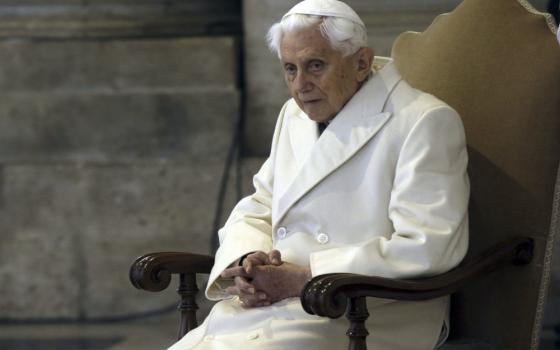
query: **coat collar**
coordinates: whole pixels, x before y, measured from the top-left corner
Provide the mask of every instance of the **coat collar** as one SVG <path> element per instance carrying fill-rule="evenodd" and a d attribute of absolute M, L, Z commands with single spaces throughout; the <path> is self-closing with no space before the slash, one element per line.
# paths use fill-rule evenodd
<path fill-rule="evenodd" d="M 391 116 L 391 112 L 384 112 L 384 106 L 392 90 L 401 79 L 400 75 L 392 63 L 388 63 L 384 68 L 371 77 L 343 108 L 319 137 L 316 123 L 310 120 L 299 108 L 290 116 L 289 130 L 290 140 L 297 161 L 300 169 L 286 190 L 273 198 L 272 218 L 274 223 L 278 223 L 292 206 L 303 196 L 326 177 L 347 161 L 377 133 Z"/>

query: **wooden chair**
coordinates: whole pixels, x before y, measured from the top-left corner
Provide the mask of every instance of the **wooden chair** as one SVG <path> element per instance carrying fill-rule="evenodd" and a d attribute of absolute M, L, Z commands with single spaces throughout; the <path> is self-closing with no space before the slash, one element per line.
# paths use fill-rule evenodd
<path fill-rule="evenodd" d="M 395 42 L 392 55 L 404 78 L 413 86 L 436 95 L 460 112 L 464 122 L 469 148 L 469 173 L 471 181 L 470 218 L 470 251 L 464 262 L 454 270 L 438 276 L 417 280 L 395 280 L 350 274 L 332 274 L 314 277 L 306 286 L 301 296 L 302 305 L 308 313 L 330 317 L 341 317 L 345 312 L 350 322 L 350 349 L 366 349 L 365 340 L 368 332 L 363 325 L 369 314 L 364 303 L 366 296 L 405 300 L 422 300 L 452 294 L 451 321 L 451 337 L 443 349 L 537 349 L 550 268 L 554 235 L 560 230 L 560 183 L 558 174 L 560 155 L 560 47 L 556 40 L 551 17 L 537 12 L 522 0 L 466 0 L 451 13 L 439 16 L 424 33 L 405 32 Z M 181 318 L 179 337 L 196 326 L 195 273 L 209 273 L 213 263 L 213 257 L 180 253 L 156 253 L 140 257 L 132 266 L 130 275 L 133 284 L 138 288 L 153 291 L 161 290 L 169 286 L 171 274 L 180 274 Z"/>

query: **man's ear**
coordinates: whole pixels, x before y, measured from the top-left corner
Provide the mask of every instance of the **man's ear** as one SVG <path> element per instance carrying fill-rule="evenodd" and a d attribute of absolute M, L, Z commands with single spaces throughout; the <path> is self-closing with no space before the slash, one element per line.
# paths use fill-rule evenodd
<path fill-rule="evenodd" d="M 371 71 L 374 57 L 374 51 L 370 48 L 364 47 L 359 49 L 356 53 L 356 57 L 357 77 L 359 83 L 363 82 L 369 75 Z"/>

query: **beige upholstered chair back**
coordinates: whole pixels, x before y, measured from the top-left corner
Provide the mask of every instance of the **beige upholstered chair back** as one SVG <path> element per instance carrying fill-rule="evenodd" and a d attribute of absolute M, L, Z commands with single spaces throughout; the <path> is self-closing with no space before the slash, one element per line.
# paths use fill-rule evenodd
<path fill-rule="evenodd" d="M 560 194 L 557 178 L 560 156 L 560 47 L 554 34 L 555 29 L 551 17 L 537 12 L 524 1 L 510 0 L 466 0 L 451 13 L 439 16 L 424 33 L 405 32 L 395 42 L 392 55 L 401 74 L 412 86 L 436 95 L 456 109 L 462 116 L 469 146 L 469 173 L 471 181 L 470 218 L 470 256 L 510 236 L 530 236 L 535 238 L 535 258 L 528 267 L 510 267 L 478 282 L 464 292 L 454 296 L 452 304 L 452 337 L 479 339 L 497 349 L 536 349 L 548 279 L 554 233 L 559 230 L 559 206 Z"/>

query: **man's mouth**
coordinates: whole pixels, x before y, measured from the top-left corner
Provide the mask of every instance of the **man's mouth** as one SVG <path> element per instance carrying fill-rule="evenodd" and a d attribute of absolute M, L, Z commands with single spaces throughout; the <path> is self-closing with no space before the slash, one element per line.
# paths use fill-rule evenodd
<path fill-rule="evenodd" d="M 303 101 L 304 104 L 307 105 L 311 105 L 321 101 L 320 99 L 310 99 L 312 100 Z"/>

